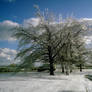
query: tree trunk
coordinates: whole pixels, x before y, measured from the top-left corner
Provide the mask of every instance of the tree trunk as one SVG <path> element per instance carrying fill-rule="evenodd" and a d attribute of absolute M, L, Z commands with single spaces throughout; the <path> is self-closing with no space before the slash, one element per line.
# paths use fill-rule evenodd
<path fill-rule="evenodd" d="M 72 69 L 70 69 L 70 73 L 72 73 Z"/>
<path fill-rule="evenodd" d="M 51 32 L 50 32 L 48 27 L 46 27 L 48 35 L 48 40 L 47 38 L 48 44 L 48 55 L 50 66 L 50 75 L 54 75 L 54 64 L 53 66 L 54 62 L 54 58 L 52 54 L 52 50 L 51 39 L 52 41 L 51 36 L 52 38 Z"/>
<path fill-rule="evenodd" d="M 52 56 L 52 53 L 51 46 L 48 46 L 48 50 L 49 54 L 48 53 L 49 57 L 50 69 L 50 75 L 54 75 L 54 67 L 53 63 L 54 65 L 54 60 Z"/>
<path fill-rule="evenodd" d="M 67 63 L 66 66 L 66 75 L 69 75 L 69 67 Z"/>
<path fill-rule="evenodd" d="M 70 73 L 72 73 L 72 65 L 70 65 Z"/>
<path fill-rule="evenodd" d="M 51 60 L 50 63 L 50 75 L 54 75 L 54 71 L 53 60 Z"/>
<path fill-rule="evenodd" d="M 66 75 L 69 75 L 69 70 L 66 70 Z"/>
<path fill-rule="evenodd" d="M 66 72 L 64 70 L 64 65 L 62 63 L 62 73 Z"/>
<path fill-rule="evenodd" d="M 82 72 L 82 64 L 80 64 L 80 72 Z"/>

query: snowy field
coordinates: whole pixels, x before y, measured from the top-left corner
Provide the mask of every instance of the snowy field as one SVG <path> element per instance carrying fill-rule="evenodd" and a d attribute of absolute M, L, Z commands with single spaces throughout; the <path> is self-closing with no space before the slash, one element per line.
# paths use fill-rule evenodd
<path fill-rule="evenodd" d="M 47 73 L 34 73 L 36 72 L 28 73 L 19 73 L 15 75 L 11 74 L 13 73 L 8 73 L 0 74 L 0 92 L 92 92 L 92 81 L 90 81 L 83 76 L 87 74 L 92 74 L 92 70 L 86 70 L 81 73 L 80 72 L 72 73 L 71 75 L 67 76 L 66 75 L 57 73 L 55 76 L 49 76 L 49 74 Z"/>

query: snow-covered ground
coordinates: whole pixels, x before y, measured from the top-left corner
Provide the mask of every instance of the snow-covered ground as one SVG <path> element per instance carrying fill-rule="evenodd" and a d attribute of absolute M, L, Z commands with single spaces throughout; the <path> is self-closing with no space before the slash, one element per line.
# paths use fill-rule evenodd
<path fill-rule="evenodd" d="M 83 76 L 87 74 L 92 74 L 92 70 L 86 70 L 81 73 L 80 72 L 72 73 L 71 75 L 67 76 L 63 74 L 61 74 L 59 73 L 54 76 L 51 76 L 47 73 L 34 73 L 36 72 L 28 73 L 19 73 L 15 75 L 11 74 L 13 73 L 8 73 L 0 74 L 0 92 L 92 92 L 92 81 L 90 81 Z"/>

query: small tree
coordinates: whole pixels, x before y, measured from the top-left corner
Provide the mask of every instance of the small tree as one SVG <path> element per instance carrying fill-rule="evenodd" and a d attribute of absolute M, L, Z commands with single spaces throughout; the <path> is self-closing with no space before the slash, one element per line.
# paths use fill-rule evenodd
<path fill-rule="evenodd" d="M 63 31 L 64 37 L 67 37 L 66 41 L 65 39 L 64 42 L 65 44 L 63 48 L 60 52 L 59 54 L 58 52 L 59 58 L 58 56 L 60 63 L 61 61 L 62 66 L 63 66 L 65 66 L 66 70 L 66 74 L 69 74 L 69 68 L 71 73 L 72 71 L 72 65 L 77 63 L 75 62 L 77 61 L 76 58 L 77 57 L 82 54 L 80 53 L 86 50 L 84 49 L 81 50 L 80 47 L 84 48 L 83 34 L 82 36 L 82 34 L 84 31 L 83 25 L 81 24 L 76 20 L 70 19 L 70 21 L 67 21 L 64 26 L 63 28 L 64 32 Z M 62 73 L 64 71 L 63 67 L 62 68 Z M 80 62 L 79 60 L 78 62 Z"/>

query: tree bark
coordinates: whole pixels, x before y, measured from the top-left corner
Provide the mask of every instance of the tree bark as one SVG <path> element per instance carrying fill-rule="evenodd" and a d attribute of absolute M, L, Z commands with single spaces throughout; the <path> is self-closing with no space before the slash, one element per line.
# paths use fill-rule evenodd
<path fill-rule="evenodd" d="M 50 75 L 54 75 L 54 69 L 53 64 L 53 60 L 51 60 L 50 63 Z"/>
<path fill-rule="evenodd" d="M 70 69 L 70 73 L 72 73 L 72 69 Z"/>
<path fill-rule="evenodd" d="M 62 63 L 62 73 L 66 72 L 64 70 L 64 65 Z"/>
<path fill-rule="evenodd" d="M 80 64 L 80 72 L 82 72 L 82 64 Z"/>
<path fill-rule="evenodd" d="M 70 67 L 70 73 L 72 73 L 72 69 L 73 69 L 71 64 Z"/>
<path fill-rule="evenodd" d="M 66 75 L 69 75 L 69 70 L 66 70 Z"/>
<path fill-rule="evenodd" d="M 67 63 L 66 66 L 66 75 L 69 75 L 69 67 Z"/>
<path fill-rule="evenodd" d="M 54 75 L 54 60 L 52 56 L 52 53 L 51 46 L 48 46 L 49 57 L 50 69 L 50 75 Z"/>

